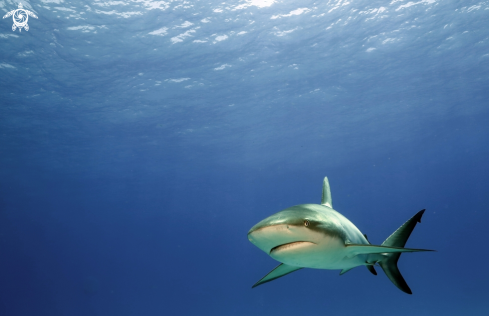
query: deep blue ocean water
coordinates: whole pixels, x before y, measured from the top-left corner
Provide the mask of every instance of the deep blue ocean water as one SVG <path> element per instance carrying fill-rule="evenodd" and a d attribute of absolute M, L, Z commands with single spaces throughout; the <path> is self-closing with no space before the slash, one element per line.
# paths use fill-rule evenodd
<path fill-rule="evenodd" d="M 12 16 L 0 21 L 0 315 L 73 316 L 236 315 L 489 315 L 488 227 L 489 221 L 489 2 L 444 0 L 336 0 L 154 1 L 150 0 L 102 1 L 42 0 L 20 2 L 39 18 L 28 18 L 29 31 L 12 31 Z M 408 247 L 434 249 L 438 252 L 403 254 L 398 264 L 414 295 L 399 291 L 378 268 L 378 277 L 359 267 L 339 277 L 339 271 L 304 269 L 251 290 L 251 286 L 278 264 L 246 239 L 248 230 L 260 220 L 291 205 L 320 202 L 323 176 L 329 176 L 335 209 L 350 219 L 375 244 L 379 244 L 418 210 L 427 210 L 408 242 Z M 1 16 L 18 8 L 18 1 L 0 0 Z"/>

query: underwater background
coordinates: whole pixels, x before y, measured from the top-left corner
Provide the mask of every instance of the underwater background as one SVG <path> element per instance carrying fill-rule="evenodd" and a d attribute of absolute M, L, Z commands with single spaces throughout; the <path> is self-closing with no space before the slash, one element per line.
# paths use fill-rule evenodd
<path fill-rule="evenodd" d="M 39 17 L 28 17 L 29 31 L 12 31 L 12 16 L 0 21 L 0 315 L 73 316 L 240 315 L 489 315 L 488 225 L 489 221 L 489 1 L 442 0 L 335 0 L 155 1 L 149 0 L 101 1 L 42 0 L 20 2 Z M 377 245 L 419 210 L 426 209 L 422 222 L 416 227 L 406 247 L 438 250 L 432 253 L 403 254 L 398 265 L 414 295 L 407 295 L 396 288 L 379 268 L 375 277 L 361 266 L 339 277 L 339 271 L 304 269 L 251 290 L 251 286 L 278 264 L 246 239 L 248 230 L 262 219 L 291 205 L 320 202 L 323 176 L 329 177 L 335 208 L 350 220 Z M 18 1 L 0 0 L 1 16 L 18 8 Z"/>

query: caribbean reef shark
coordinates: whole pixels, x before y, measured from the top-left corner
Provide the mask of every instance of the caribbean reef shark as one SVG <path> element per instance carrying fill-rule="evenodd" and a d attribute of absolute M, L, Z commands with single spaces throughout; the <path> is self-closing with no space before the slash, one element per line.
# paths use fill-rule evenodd
<path fill-rule="evenodd" d="M 323 182 L 323 188 L 321 205 L 315 204 L 305 204 L 293 206 L 279 212 L 261 221 L 250 229 L 248 233 L 248 239 L 256 246 L 281 264 L 252 286 L 254 287 L 266 283 L 303 268 L 326 269 L 341 269 L 341 275 L 358 266 L 365 266 L 372 274 L 377 275 L 374 266 L 379 265 L 391 281 L 401 290 L 409 294 L 413 294 L 396 265 L 402 252 L 432 251 L 433 250 L 403 248 L 417 222 L 421 222 L 421 218 L 425 210 L 421 210 L 393 233 L 380 245 L 372 245 L 364 234 L 350 221 L 333 208 L 329 182 L 326 176 Z"/>

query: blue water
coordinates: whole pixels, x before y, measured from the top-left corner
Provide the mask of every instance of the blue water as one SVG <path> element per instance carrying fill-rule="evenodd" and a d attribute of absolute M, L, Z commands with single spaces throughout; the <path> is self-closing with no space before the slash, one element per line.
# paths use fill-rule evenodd
<path fill-rule="evenodd" d="M 239 315 L 489 315 L 489 279 L 487 243 L 489 168 L 489 3 L 482 1 L 429 0 L 231 1 L 106 1 L 40 0 L 21 3 L 39 18 L 28 18 L 29 31 L 12 31 L 12 16 L 0 23 L 0 315 L 72 316 Z M 414 295 L 401 293 L 379 269 L 378 277 L 359 267 L 340 277 L 338 271 L 304 269 L 251 290 L 251 286 L 277 264 L 247 240 L 247 232 L 256 222 L 291 205 L 320 202 L 323 176 L 329 177 L 335 208 L 349 219 L 377 245 L 419 210 L 426 208 L 422 223 L 416 227 L 406 246 L 438 250 L 434 253 L 403 254 L 398 264 Z M 17 1 L 0 1 L 2 15 L 17 8 Z"/>

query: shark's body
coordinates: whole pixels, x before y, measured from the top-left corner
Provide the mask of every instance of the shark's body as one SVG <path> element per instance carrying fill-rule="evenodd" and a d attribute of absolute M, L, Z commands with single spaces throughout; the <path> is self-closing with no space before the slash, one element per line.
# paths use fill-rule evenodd
<path fill-rule="evenodd" d="M 402 252 L 415 252 L 428 250 L 403 248 L 417 222 L 420 222 L 424 210 L 420 211 L 397 230 L 381 245 L 371 245 L 364 234 L 348 219 L 332 208 L 332 201 L 328 179 L 325 177 L 323 184 L 322 204 L 304 204 L 290 207 L 263 220 L 251 228 L 248 234 L 249 241 L 281 263 L 281 264 L 256 283 L 253 287 L 273 280 L 302 268 L 329 269 L 340 269 L 342 274 L 357 266 L 366 266 L 372 274 L 377 274 L 374 268 L 376 264 L 380 265 L 388 277 L 398 288 L 411 295 L 411 291 L 397 268 L 397 262 Z"/>

